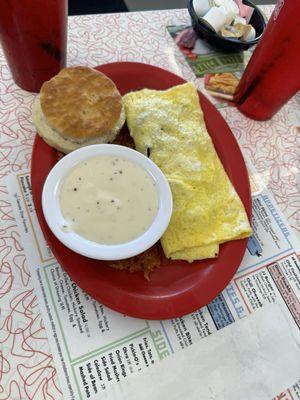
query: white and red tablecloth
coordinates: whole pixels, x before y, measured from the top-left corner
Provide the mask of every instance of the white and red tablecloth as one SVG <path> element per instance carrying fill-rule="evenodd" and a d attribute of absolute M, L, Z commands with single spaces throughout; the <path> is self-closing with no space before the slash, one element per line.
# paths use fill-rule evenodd
<path fill-rule="evenodd" d="M 19 89 L 14 83 L 0 48 L 0 400 L 25 399 L 62 399 L 57 376 L 28 268 L 6 187 L 5 178 L 12 172 L 18 172 L 29 168 L 35 132 L 31 119 L 31 106 L 35 95 Z M 116 14 L 78 16 L 69 18 L 68 65 L 87 65 L 91 66 L 118 61 L 136 61 L 153 64 L 171 71 L 197 83 L 193 73 L 166 30 L 166 25 L 177 25 L 190 23 L 187 9 Z M 271 121 L 257 122 L 244 117 L 233 107 L 226 107 L 220 111 L 231 128 L 238 141 L 245 156 L 249 158 L 272 193 L 296 234 L 300 237 L 300 196 L 297 181 L 299 170 L 299 144 L 300 122 L 296 112 L 300 110 L 300 95 L 293 98 Z M 271 7 L 264 7 L 265 14 L 270 14 Z"/>

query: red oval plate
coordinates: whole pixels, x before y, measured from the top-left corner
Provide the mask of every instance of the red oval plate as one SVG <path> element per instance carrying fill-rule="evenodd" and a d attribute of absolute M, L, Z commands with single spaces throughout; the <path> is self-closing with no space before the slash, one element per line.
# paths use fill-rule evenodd
<path fill-rule="evenodd" d="M 219 258 L 194 262 L 190 264 L 182 261 L 172 262 L 168 265 L 154 271 L 150 277 L 150 281 L 145 280 L 142 272 L 132 273 L 113 269 L 107 266 L 102 262 L 84 257 L 68 249 L 54 237 L 47 225 L 42 212 L 41 197 L 44 182 L 49 172 L 57 161 L 57 151 L 50 147 L 37 135 L 34 144 L 32 157 L 31 174 L 33 197 L 39 221 L 44 234 L 57 260 L 73 280 L 85 291 L 100 302 L 114 310 L 130 316 L 146 319 L 166 319 L 178 317 L 192 312 L 208 303 L 225 288 L 236 272 L 242 260 L 247 244 L 246 239 L 229 242 L 220 246 Z M 239 147 L 230 129 L 218 111 L 203 95 L 199 93 L 200 102 L 203 110 L 206 124 L 218 154 L 230 179 L 244 204 L 249 218 L 251 211 L 251 200 L 247 170 Z M 122 95 L 130 91 L 146 88 L 163 90 L 179 84 L 186 83 L 183 79 L 165 70 L 149 65 L 139 63 L 122 62 L 98 66 L 98 70 L 104 73 L 114 81 Z"/>

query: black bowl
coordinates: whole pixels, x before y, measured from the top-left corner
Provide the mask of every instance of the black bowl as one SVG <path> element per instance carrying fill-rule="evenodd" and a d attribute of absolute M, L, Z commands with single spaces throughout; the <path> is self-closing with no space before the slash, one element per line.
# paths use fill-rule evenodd
<path fill-rule="evenodd" d="M 227 38 L 223 37 L 215 32 L 202 22 L 197 16 L 193 6 L 193 0 L 188 0 L 188 10 L 191 17 L 192 22 L 192 26 L 195 31 L 199 37 L 207 42 L 218 50 L 229 52 L 238 52 L 246 50 L 252 46 L 257 44 L 266 26 L 266 21 L 264 16 L 257 6 L 255 6 L 252 2 L 248 0 L 244 0 L 243 3 L 254 8 L 253 13 L 249 22 L 256 30 L 256 38 L 250 41 L 242 41 L 238 39 L 232 38 Z"/>

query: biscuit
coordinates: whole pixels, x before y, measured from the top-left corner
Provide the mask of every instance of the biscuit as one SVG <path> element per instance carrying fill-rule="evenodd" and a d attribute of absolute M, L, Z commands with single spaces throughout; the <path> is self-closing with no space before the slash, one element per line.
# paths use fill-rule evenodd
<path fill-rule="evenodd" d="M 120 117 L 122 106 L 122 98 L 114 83 L 105 75 L 91 68 L 78 66 L 74 67 L 65 68 L 59 72 L 59 74 L 43 84 L 40 93 L 40 99 L 41 109 L 49 125 L 63 137 L 74 140 L 79 143 L 105 134 L 113 129 Z"/>
<path fill-rule="evenodd" d="M 39 134 L 49 146 L 53 147 L 60 151 L 64 153 L 68 153 L 77 149 L 81 147 L 94 144 L 109 143 L 113 142 L 116 137 L 123 126 L 125 122 L 125 114 L 124 107 L 122 107 L 120 116 L 117 122 L 113 128 L 105 134 L 95 137 L 90 138 L 84 141 L 78 141 L 64 137 L 58 131 L 54 129 L 48 124 L 47 120 L 42 111 L 39 98 L 38 96 L 33 103 L 32 111 L 32 115 L 33 121 L 37 130 Z"/>

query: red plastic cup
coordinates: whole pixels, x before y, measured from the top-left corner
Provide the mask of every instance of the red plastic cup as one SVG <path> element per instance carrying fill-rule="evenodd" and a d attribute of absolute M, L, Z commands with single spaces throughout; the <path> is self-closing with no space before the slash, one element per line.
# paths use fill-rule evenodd
<path fill-rule="evenodd" d="M 271 118 L 300 88 L 300 49 L 299 45 L 300 37 L 300 1 L 290 0 L 278 0 L 277 4 L 264 33 L 257 46 L 248 64 L 236 91 L 235 102 L 238 108 L 242 113 L 251 118 L 257 120 L 266 120 Z"/>
<path fill-rule="evenodd" d="M 42 84 L 58 73 L 65 66 L 66 60 L 67 10 L 67 0 L 0 0 L 0 44 L 1 44 L 14 80 L 20 88 L 33 92 L 38 92 Z"/>

